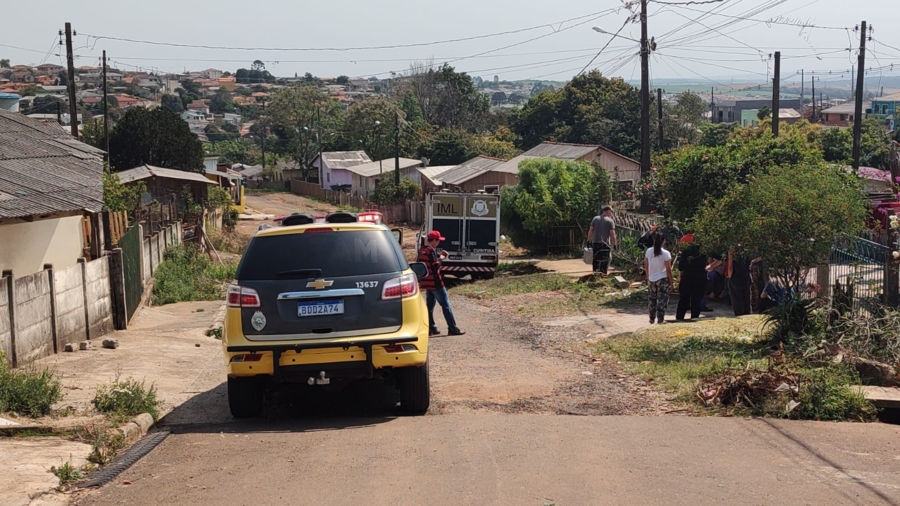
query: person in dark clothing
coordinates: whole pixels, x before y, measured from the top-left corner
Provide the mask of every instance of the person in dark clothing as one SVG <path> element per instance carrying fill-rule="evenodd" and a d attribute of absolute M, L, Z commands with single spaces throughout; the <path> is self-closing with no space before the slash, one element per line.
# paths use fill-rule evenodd
<path fill-rule="evenodd" d="M 676 321 L 684 321 L 689 308 L 692 320 L 700 317 L 703 299 L 707 283 L 707 258 L 693 242 L 693 234 L 687 234 L 681 239 L 685 247 L 681 252 L 678 262 L 678 268 L 680 272 L 679 291 L 679 300 L 676 312 Z"/>
<path fill-rule="evenodd" d="M 436 303 L 440 304 L 445 319 L 449 328 L 449 336 L 462 335 L 466 333 L 458 328 L 449 301 L 449 297 L 440 269 L 442 260 L 446 255 L 445 250 L 438 254 L 436 248 L 445 238 L 441 236 L 440 231 L 432 231 L 428 233 L 425 246 L 419 249 L 418 256 L 418 261 L 424 263 L 427 269 L 427 274 L 419 280 L 420 288 L 426 292 L 426 299 L 429 317 L 429 335 L 435 335 L 440 334 L 434 321 L 433 313 Z"/>
<path fill-rule="evenodd" d="M 737 255 L 734 248 L 730 248 L 728 254 L 728 259 L 726 269 L 726 273 L 728 280 L 728 289 L 732 304 L 735 316 L 739 316 L 751 314 L 750 296 L 751 284 L 750 262 L 744 258 Z"/>
<path fill-rule="evenodd" d="M 611 251 L 617 244 L 617 238 L 615 228 L 615 223 L 612 217 L 612 208 L 607 205 L 602 208 L 601 215 L 594 217 L 588 231 L 588 239 L 591 241 L 594 255 L 593 262 L 593 271 L 607 275 L 611 257 Z"/>

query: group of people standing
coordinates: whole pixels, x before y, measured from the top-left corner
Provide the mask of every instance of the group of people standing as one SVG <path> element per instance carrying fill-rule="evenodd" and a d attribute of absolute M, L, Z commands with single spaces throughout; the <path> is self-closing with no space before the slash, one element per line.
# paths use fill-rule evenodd
<path fill-rule="evenodd" d="M 649 319 L 651 324 L 664 322 L 670 294 L 675 285 L 673 271 L 674 267 L 680 272 L 678 288 L 679 297 L 675 317 L 675 321 L 684 321 L 690 312 L 690 319 L 697 319 L 703 311 L 712 311 L 707 305 L 708 298 L 729 300 L 736 316 L 750 314 L 752 288 L 751 269 L 760 259 L 751 261 L 743 258 L 734 247 L 724 253 L 702 251 L 695 243 L 693 233 L 688 233 L 680 237 L 681 251 L 676 259 L 666 247 L 667 241 L 672 240 L 679 234 L 677 230 L 659 230 L 655 228 L 638 240 L 638 245 L 646 249 L 644 257 L 644 270 L 648 283 L 648 303 Z M 611 206 L 604 206 L 600 215 L 592 220 L 588 233 L 588 239 L 593 248 L 593 270 L 604 275 L 608 273 L 612 249 L 616 248 L 618 241 Z M 760 307 L 769 301 L 761 301 Z"/>

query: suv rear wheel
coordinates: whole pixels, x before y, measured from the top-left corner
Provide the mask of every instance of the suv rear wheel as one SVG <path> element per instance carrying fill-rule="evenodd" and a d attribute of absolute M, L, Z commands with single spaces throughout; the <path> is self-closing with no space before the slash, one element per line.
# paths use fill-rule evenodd
<path fill-rule="evenodd" d="M 236 418 L 244 418 L 257 416 L 261 413 L 263 406 L 263 384 L 258 377 L 247 377 L 235 378 L 229 377 L 227 386 L 229 407 L 232 415 Z"/>
<path fill-rule="evenodd" d="M 429 369 L 427 360 L 424 366 L 418 367 L 414 367 L 402 368 L 396 372 L 399 373 L 400 387 L 401 409 L 407 413 L 417 415 L 422 415 L 426 413 L 430 404 L 430 392 Z"/>

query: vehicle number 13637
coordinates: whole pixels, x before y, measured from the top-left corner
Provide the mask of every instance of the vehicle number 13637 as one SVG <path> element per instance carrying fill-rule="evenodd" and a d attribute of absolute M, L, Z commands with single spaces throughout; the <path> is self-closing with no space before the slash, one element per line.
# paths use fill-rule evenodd
<path fill-rule="evenodd" d="M 356 282 L 357 289 L 358 288 L 375 288 L 377 287 L 379 282 L 377 281 L 367 281 L 363 282 Z"/>

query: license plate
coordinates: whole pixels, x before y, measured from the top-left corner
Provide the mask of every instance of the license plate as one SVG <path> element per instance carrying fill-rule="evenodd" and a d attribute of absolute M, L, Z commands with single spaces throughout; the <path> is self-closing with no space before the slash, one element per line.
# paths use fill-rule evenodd
<path fill-rule="evenodd" d="M 323 300 L 312 302 L 302 302 L 298 304 L 298 317 L 304 317 L 326 315 L 344 314 L 344 301 L 341 299 L 336 299 L 334 300 Z"/>
<path fill-rule="evenodd" d="M 448 258 L 450 260 L 462 260 L 462 255 L 449 255 Z"/>

